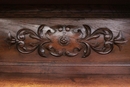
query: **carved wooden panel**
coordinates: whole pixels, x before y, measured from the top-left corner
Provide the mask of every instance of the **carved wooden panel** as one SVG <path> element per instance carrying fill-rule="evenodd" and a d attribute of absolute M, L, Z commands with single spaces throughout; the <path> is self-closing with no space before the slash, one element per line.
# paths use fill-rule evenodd
<path fill-rule="evenodd" d="M 46 51 L 47 51 L 52 55 L 56 57 L 59 57 L 64 55 L 70 57 L 76 56 L 83 49 L 82 58 L 85 58 L 89 56 L 91 52 L 91 49 L 100 54 L 107 54 L 111 52 L 113 50 L 114 46 L 115 45 L 116 45 L 121 49 L 120 45 L 126 43 L 126 41 L 121 31 L 119 31 L 118 35 L 114 37 L 113 33 L 110 29 L 106 28 L 99 28 L 96 30 L 92 32 L 91 33 L 91 28 L 87 25 L 83 25 L 84 27 L 82 28 L 71 25 L 58 25 L 50 27 L 45 25 L 40 25 L 40 26 L 37 31 L 37 33 L 36 33 L 30 29 L 25 28 L 21 29 L 17 32 L 16 37 L 13 37 L 9 32 L 8 35 L 7 42 L 11 45 L 17 44 L 16 45 L 16 47 L 19 52 L 27 54 L 27 53 L 31 53 L 37 49 L 40 56 L 45 57 L 48 55 Z M 28 35 L 28 40 L 27 38 Z M 36 41 L 31 41 L 34 40 Z"/>
<path fill-rule="evenodd" d="M 107 18 L 83 18 L 85 19 L 79 18 L 0 18 L 0 72 L 23 73 L 51 73 L 70 74 L 130 74 L 130 45 L 129 47 L 130 41 L 130 31 L 129 33 L 130 22 L 129 18 L 117 18 L 113 19 Z"/>
<path fill-rule="evenodd" d="M 122 6 L 114 5 L 0 5 L 0 72 L 11 73 L 33 73 L 56 74 L 62 74 L 60 75 L 69 74 L 69 75 L 76 74 L 76 75 L 83 74 L 130 74 L 130 9 L 129 11 L 130 5 L 120 5 Z"/>

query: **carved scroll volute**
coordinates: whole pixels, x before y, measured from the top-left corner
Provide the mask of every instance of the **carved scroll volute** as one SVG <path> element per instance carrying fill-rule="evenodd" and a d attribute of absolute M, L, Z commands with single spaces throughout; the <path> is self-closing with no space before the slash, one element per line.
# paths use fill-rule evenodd
<path fill-rule="evenodd" d="M 123 35 L 121 32 L 121 30 L 115 38 L 111 30 L 107 28 L 100 28 L 96 30 L 93 32 L 91 32 L 91 28 L 87 25 L 83 25 L 83 28 L 75 27 L 77 26 L 68 25 L 62 26 L 64 25 L 59 25 L 50 27 L 45 25 L 42 25 L 38 28 L 37 33 L 36 33 L 30 29 L 21 29 L 17 32 L 16 37 L 13 37 L 9 32 L 8 36 L 7 41 L 10 45 L 16 44 L 16 46 L 17 50 L 21 53 L 30 53 L 37 49 L 40 56 L 45 57 L 50 54 L 56 57 L 65 56 L 73 57 L 74 56 L 78 55 L 81 50 L 83 50 L 83 54 L 82 57 L 85 58 L 91 54 L 91 49 L 100 54 L 107 54 L 111 52 L 113 50 L 114 46 L 115 45 L 116 45 L 120 48 L 121 48 L 120 45 L 126 43 L 126 41 L 123 36 Z"/>

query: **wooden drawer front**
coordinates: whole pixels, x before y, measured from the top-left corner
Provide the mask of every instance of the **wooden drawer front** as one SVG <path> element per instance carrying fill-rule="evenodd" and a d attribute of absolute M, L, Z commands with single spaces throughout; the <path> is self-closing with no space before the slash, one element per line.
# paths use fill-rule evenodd
<path fill-rule="evenodd" d="M 0 72 L 31 73 L 51 73 L 74 74 L 130 74 L 130 48 L 129 44 L 130 34 L 130 19 L 120 18 L 116 18 L 112 19 L 108 18 L 83 18 L 85 19 L 79 18 L 1 18 L 0 21 Z"/>

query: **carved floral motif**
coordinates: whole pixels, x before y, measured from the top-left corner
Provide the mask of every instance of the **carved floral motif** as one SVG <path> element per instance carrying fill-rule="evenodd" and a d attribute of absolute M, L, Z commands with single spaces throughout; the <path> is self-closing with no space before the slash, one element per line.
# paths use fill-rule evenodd
<path fill-rule="evenodd" d="M 115 45 L 116 45 L 121 49 L 120 45 L 126 43 L 126 41 L 123 36 L 122 32 L 120 31 L 116 37 L 114 37 L 112 32 L 110 29 L 106 28 L 100 28 L 92 32 L 89 26 L 87 25 L 83 25 L 83 28 L 79 28 L 75 26 L 70 25 L 64 26 L 59 25 L 51 27 L 45 26 L 46 25 L 42 25 L 38 28 L 37 33 L 36 33 L 30 29 L 21 29 L 17 32 L 16 37 L 13 37 L 9 32 L 8 35 L 7 42 L 11 45 L 16 44 L 16 46 L 17 50 L 21 53 L 30 53 L 38 49 L 38 51 L 39 55 L 43 57 L 47 57 L 48 53 L 56 57 L 59 57 L 63 55 L 69 56 L 71 56 L 69 57 L 78 55 L 81 51 L 82 49 L 83 53 L 82 57 L 85 58 L 91 54 L 91 49 L 100 54 L 107 54 L 111 52 L 113 50 L 114 46 Z"/>

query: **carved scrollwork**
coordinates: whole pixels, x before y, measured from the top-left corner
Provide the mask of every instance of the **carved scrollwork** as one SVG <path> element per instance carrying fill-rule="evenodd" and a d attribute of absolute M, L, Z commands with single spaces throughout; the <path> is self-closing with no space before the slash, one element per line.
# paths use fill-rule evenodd
<path fill-rule="evenodd" d="M 87 25 L 83 25 L 83 28 L 79 28 L 75 26 L 70 25 L 66 26 L 62 26 L 60 25 L 49 27 L 45 25 L 42 25 L 38 28 L 37 33 L 36 33 L 30 29 L 21 29 L 17 32 L 16 37 L 13 37 L 9 31 L 8 35 L 7 42 L 11 45 L 17 44 L 16 45 L 17 50 L 21 53 L 30 53 L 38 49 L 39 56 L 46 57 L 48 56 L 48 53 L 56 57 L 59 57 L 65 55 L 71 57 L 78 55 L 81 50 L 83 51 L 83 53 L 82 57 L 85 58 L 91 54 L 91 49 L 100 54 L 107 54 L 111 52 L 113 50 L 114 46 L 115 45 L 116 45 L 121 49 L 120 45 L 126 43 L 126 41 L 123 36 L 122 32 L 120 31 L 116 37 L 114 37 L 113 33 L 110 29 L 106 28 L 100 28 L 92 32 L 90 27 Z"/>
<path fill-rule="evenodd" d="M 127 42 L 124 38 L 122 32 L 120 31 L 116 37 L 113 37 L 113 34 L 111 30 L 107 28 L 100 28 L 96 30 L 92 33 L 91 34 L 91 30 L 89 26 L 85 25 L 84 26 L 86 30 L 86 35 L 87 33 L 86 37 L 80 40 L 81 43 L 85 44 L 86 47 L 85 48 L 83 57 L 85 57 L 89 56 L 91 52 L 90 53 L 90 48 L 94 50 L 96 52 L 100 54 L 107 54 L 111 52 L 113 50 L 114 46 L 115 45 L 116 45 L 120 48 L 118 49 L 121 49 L 120 45 L 125 43 Z M 97 41 L 93 43 L 95 44 L 91 43 L 90 44 L 91 40 L 93 40 L 94 38 L 94 40 L 98 38 L 101 38 Z"/>

